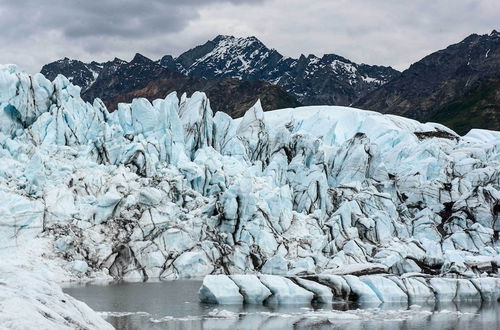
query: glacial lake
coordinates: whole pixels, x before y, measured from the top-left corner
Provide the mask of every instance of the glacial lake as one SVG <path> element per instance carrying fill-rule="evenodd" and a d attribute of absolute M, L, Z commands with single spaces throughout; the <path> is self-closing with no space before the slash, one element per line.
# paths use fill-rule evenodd
<path fill-rule="evenodd" d="M 199 329 L 366 329 L 370 330 L 387 329 L 396 330 L 411 329 L 448 330 L 461 329 L 485 330 L 500 329 L 500 302 L 488 303 L 441 303 L 429 305 L 396 305 L 362 306 L 354 304 L 257 306 L 251 305 L 212 305 L 199 303 L 197 293 L 202 281 L 186 280 L 137 283 L 119 283 L 103 285 L 90 284 L 66 286 L 63 291 L 86 303 L 93 309 L 97 311 L 117 329 L 133 330 L 144 329 L 180 329 L 184 330 Z"/>

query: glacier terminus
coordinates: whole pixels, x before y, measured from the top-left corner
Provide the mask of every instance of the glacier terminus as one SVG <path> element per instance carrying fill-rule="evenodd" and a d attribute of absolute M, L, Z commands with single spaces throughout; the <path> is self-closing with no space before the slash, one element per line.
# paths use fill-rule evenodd
<path fill-rule="evenodd" d="M 98 98 L 91 103 L 82 101 L 79 88 L 60 75 L 51 82 L 41 74 L 29 75 L 14 65 L 0 66 L 0 307 L 0 327 L 30 327 L 37 322 L 48 328 L 108 328 L 112 327 L 84 304 L 64 294 L 56 283 L 65 281 L 205 278 L 199 295 L 203 300 L 218 303 L 283 303 L 295 299 L 306 302 L 356 299 L 375 302 L 406 301 L 412 298 L 447 300 L 497 300 L 500 296 L 500 240 L 500 132 L 475 129 L 463 137 L 444 126 L 359 109 L 336 106 L 312 106 L 263 112 L 259 101 L 240 118 L 234 119 L 221 112 L 213 113 L 206 95 L 198 92 L 189 97 L 173 93 L 152 103 L 140 97 L 110 113 Z M 22 321 L 19 309 L 27 310 L 40 317 Z"/>

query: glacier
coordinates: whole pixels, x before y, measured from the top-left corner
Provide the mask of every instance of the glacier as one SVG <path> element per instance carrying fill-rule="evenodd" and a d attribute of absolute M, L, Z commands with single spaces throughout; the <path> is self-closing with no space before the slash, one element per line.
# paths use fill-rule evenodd
<path fill-rule="evenodd" d="M 213 113 L 206 95 L 198 92 L 189 97 L 173 93 L 152 103 L 145 99 L 136 99 L 130 104 L 120 104 L 117 111 L 110 113 L 98 98 L 91 104 L 80 99 L 80 89 L 61 75 L 51 82 L 39 74 L 29 75 L 14 65 L 2 65 L 0 69 L 0 258 L 2 265 L 30 268 L 58 275 L 58 279 L 111 278 L 129 280 L 196 278 L 213 275 L 265 274 L 274 287 L 284 286 L 278 276 L 338 276 L 335 281 L 347 281 L 351 290 L 365 290 L 366 281 L 358 280 L 359 275 L 381 274 L 400 276 L 419 274 L 432 277 L 473 279 L 498 276 L 500 213 L 500 132 L 475 130 L 462 137 L 444 126 L 347 107 L 317 106 L 263 112 L 258 101 L 242 118 L 234 119 L 221 112 Z M 252 279 L 240 278 L 241 286 L 247 285 L 251 299 L 261 303 L 269 294 L 267 286 L 251 293 Z M 365 292 L 365 299 L 381 299 Z M 414 290 L 425 290 L 415 283 Z"/>

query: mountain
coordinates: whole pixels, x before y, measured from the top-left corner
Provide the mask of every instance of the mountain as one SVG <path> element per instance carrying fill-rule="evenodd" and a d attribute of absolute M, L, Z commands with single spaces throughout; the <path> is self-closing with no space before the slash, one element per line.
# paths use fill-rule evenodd
<path fill-rule="evenodd" d="M 219 35 L 214 39 L 192 49 L 182 54 L 175 60 L 179 70 L 187 75 L 192 76 L 211 78 L 216 77 L 224 77 L 235 78 L 245 80 L 268 80 L 275 77 L 275 69 L 290 60 L 285 58 L 275 50 L 267 48 L 261 41 L 254 37 L 242 38 L 238 38 L 231 36 L 223 36 Z"/>
<path fill-rule="evenodd" d="M 232 36 L 224 36 L 220 35 L 213 39 L 182 54 L 174 60 L 170 55 L 161 59 L 159 63 L 169 68 L 175 67 L 186 75 L 205 78 L 226 77 L 248 80 L 264 80 L 280 86 L 296 97 L 302 103 L 308 105 L 325 104 L 348 105 L 355 101 L 365 94 L 393 78 L 398 76 L 399 72 L 389 67 L 375 66 L 354 63 L 338 55 L 328 54 L 320 58 L 313 55 L 306 56 L 302 55 L 297 59 L 285 57 L 275 50 L 267 48 L 262 42 L 255 37 L 240 38 Z"/>
<path fill-rule="evenodd" d="M 350 105 L 364 95 L 395 77 L 399 75 L 399 72 L 389 67 L 377 66 L 372 66 L 364 64 L 356 64 L 340 56 L 332 54 L 327 54 L 320 58 L 313 55 L 306 56 L 302 56 L 297 60 L 291 62 L 290 67 L 274 80 L 276 84 L 283 87 L 293 95 L 296 95 L 298 100 L 307 105 L 320 105 L 324 104 L 331 105 Z"/>
<path fill-rule="evenodd" d="M 175 70 L 170 69 L 140 54 L 136 54 L 130 62 L 115 58 L 113 61 L 102 63 L 85 63 L 67 58 L 45 65 L 40 72 L 52 80 L 59 74 L 67 76 L 70 81 L 82 87 L 82 98 L 87 101 L 91 101 L 96 98 L 100 98 L 111 111 L 116 110 L 118 102 L 131 102 L 133 98 L 144 97 L 150 100 L 164 97 L 174 91 L 191 94 L 197 91 L 204 91 L 211 98 L 213 110 L 222 111 L 234 117 L 241 115 L 259 99 L 260 99 L 265 110 L 275 109 L 279 107 L 295 107 L 301 105 L 296 99 L 281 88 L 264 81 L 245 81 L 229 78 L 214 78 L 210 79 L 194 77 L 189 77 Z"/>
<path fill-rule="evenodd" d="M 219 36 L 176 57 L 166 55 L 156 62 L 137 54 L 130 63 L 119 59 L 103 63 L 92 62 L 87 63 L 67 58 L 45 65 L 40 72 L 50 79 L 54 79 L 59 73 L 67 76 L 70 81 L 82 87 L 82 97 L 87 100 L 99 97 L 114 110 L 117 101 L 131 101 L 131 96 L 159 97 L 164 93 L 174 90 L 191 93 L 199 89 L 208 93 L 215 106 L 214 108 L 232 114 L 237 113 L 241 115 L 248 105 L 253 104 L 257 98 L 261 97 L 265 111 L 274 107 L 292 107 L 301 104 L 314 105 L 327 104 L 348 105 L 398 75 L 399 72 L 389 67 L 375 66 L 354 63 L 340 56 L 329 54 L 320 58 L 313 55 L 303 56 L 297 59 L 285 57 L 275 50 L 268 48 L 255 37 L 239 38 L 231 36 Z M 233 92 L 239 93 L 228 99 L 227 86 Z"/>
<path fill-rule="evenodd" d="M 226 112 L 234 117 L 241 116 L 248 107 L 261 97 L 264 110 L 303 105 L 349 105 L 424 121 L 435 121 L 449 126 L 461 134 L 465 134 L 472 128 L 500 129 L 499 83 L 500 79 L 500 32 L 494 31 L 487 35 L 473 34 L 458 43 L 429 55 L 417 62 L 401 73 L 389 67 L 358 64 L 335 54 L 301 56 L 297 59 L 285 57 L 275 50 L 267 47 L 255 37 L 240 38 L 231 36 L 219 36 L 183 53 L 176 58 L 167 54 L 156 62 L 138 54 L 130 63 L 117 59 L 104 63 L 85 63 L 67 58 L 45 65 L 41 71 L 51 80 L 60 72 L 82 88 L 82 97 L 88 101 L 100 96 L 112 110 L 118 102 L 130 102 L 133 98 L 143 96 L 151 100 L 165 95 L 174 90 L 190 94 L 197 90 L 205 91 L 211 100 L 214 109 Z"/>
<path fill-rule="evenodd" d="M 465 134 L 473 128 L 481 128 L 495 130 L 500 130 L 500 78 L 490 78 L 474 83 L 470 88 L 463 96 L 459 97 L 439 108 L 428 119 L 429 121 L 438 122 L 453 128 L 458 134 Z"/>
<path fill-rule="evenodd" d="M 87 63 L 77 60 L 70 59 L 66 57 L 62 59 L 45 65 L 44 65 L 41 71 L 49 80 L 54 80 L 58 74 L 62 74 L 68 78 L 73 83 L 81 87 L 84 93 L 96 80 L 105 65 L 109 65 L 110 63 L 125 62 L 115 58 L 114 62 L 100 63 L 95 62 Z"/>
<path fill-rule="evenodd" d="M 471 127 L 479 127 L 500 130 L 500 108 L 498 83 L 500 79 L 500 32 L 494 31 L 486 35 L 473 34 L 458 43 L 431 54 L 413 64 L 399 76 L 365 96 L 354 104 L 358 107 L 408 117 L 423 121 L 434 120 L 447 124 L 461 133 L 466 133 Z"/>
<path fill-rule="evenodd" d="M 172 79 L 168 78 L 159 78 L 151 80 L 142 87 L 135 89 L 116 93 L 104 101 L 107 106 L 114 109 L 118 103 L 130 102 L 135 98 L 144 97 L 151 101 L 159 98 L 163 98 L 172 92 L 187 93 L 189 95 L 198 90 L 205 92 L 210 99 L 211 105 L 214 110 L 224 112 L 235 118 L 241 117 L 257 100 L 261 101 L 264 111 L 281 108 L 296 107 L 301 105 L 296 99 L 281 88 L 263 81 L 243 81 L 228 78 L 224 79 L 205 79 L 189 78 L 185 77 Z M 88 99 L 88 94 L 83 96 Z M 113 84 L 109 88 L 114 89 Z"/>

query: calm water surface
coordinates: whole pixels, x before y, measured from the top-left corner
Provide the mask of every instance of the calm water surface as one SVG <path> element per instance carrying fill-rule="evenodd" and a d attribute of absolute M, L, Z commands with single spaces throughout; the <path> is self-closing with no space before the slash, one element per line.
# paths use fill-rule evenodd
<path fill-rule="evenodd" d="M 197 293 L 202 281 L 185 280 L 139 283 L 121 283 L 106 285 L 83 285 L 66 287 L 63 291 L 86 303 L 93 309 L 100 312 L 117 329 L 239 329 L 366 329 L 370 330 L 385 329 L 428 329 L 432 330 L 449 329 L 464 329 L 483 330 L 500 329 L 500 303 L 466 303 L 458 304 L 452 303 L 415 306 L 396 305 L 362 306 L 353 304 L 325 305 L 254 306 L 228 305 L 220 306 L 199 303 Z"/>

